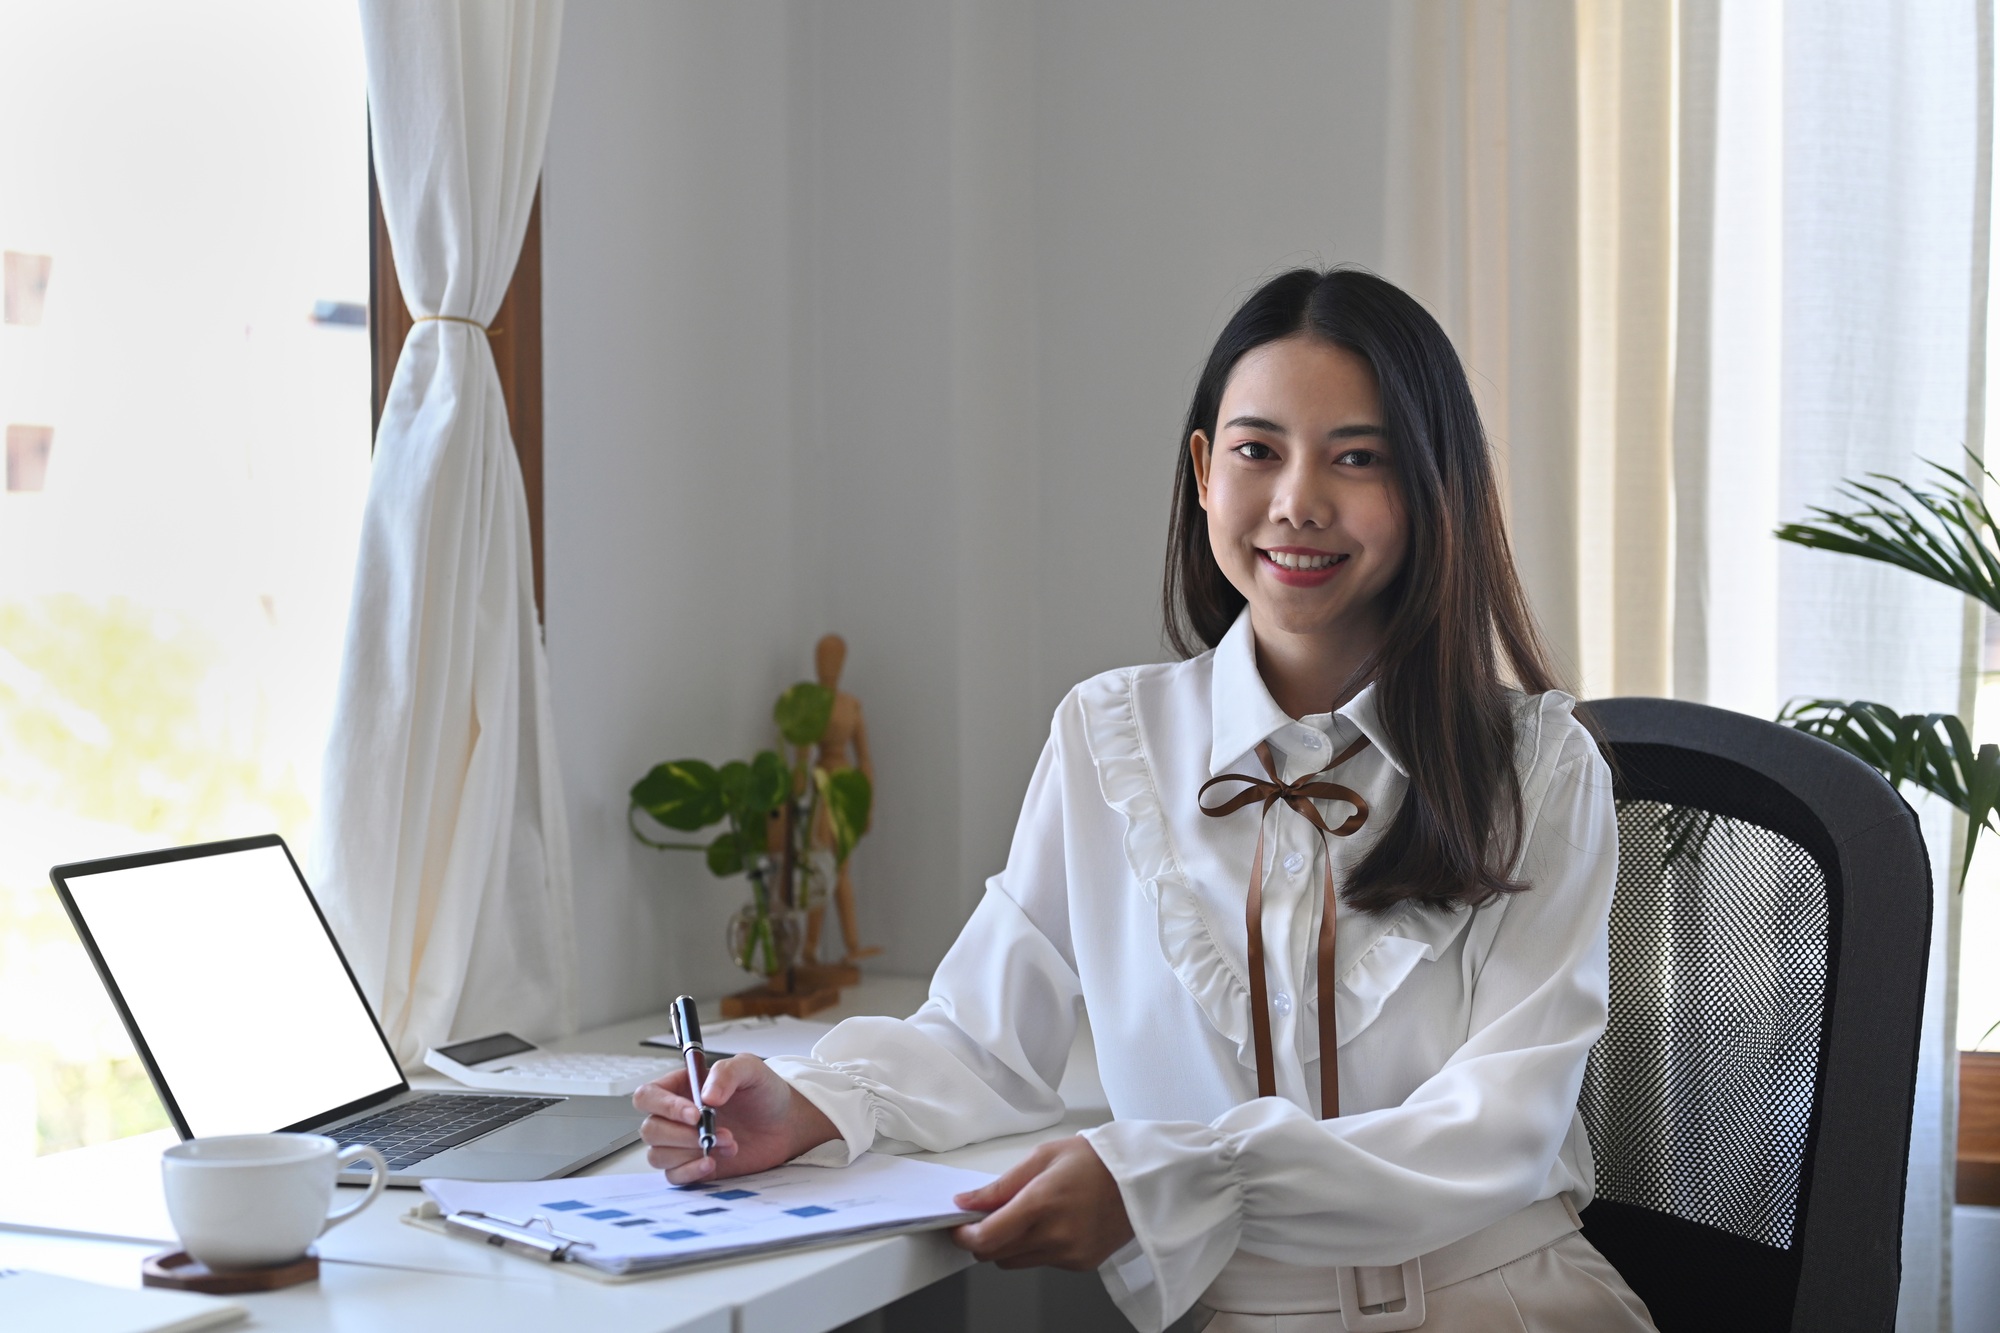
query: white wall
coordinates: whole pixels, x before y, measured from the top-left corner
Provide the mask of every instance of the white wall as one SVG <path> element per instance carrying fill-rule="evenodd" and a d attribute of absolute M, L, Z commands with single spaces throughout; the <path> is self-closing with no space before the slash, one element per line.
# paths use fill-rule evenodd
<path fill-rule="evenodd" d="M 694 859 L 640 848 L 625 831 L 625 789 L 655 762 L 688 754 L 725 756 L 758 741 L 773 696 L 795 673 L 791 570 L 797 562 L 791 464 L 785 11 L 777 4 L 570 5 L 544 181 L 546 635 L 574 852 L 583 1023 L 661 1007 L 679 986 L 715 993 L 726 979 L 718 939 L 731 902 Z"/>
<path fill-rule="evenodd" d="M 1233 305 L 1260 279 L 1298 262 L 1380 262 L 1387 13 L 1381 6 L 851 1 L 845 4 L 586 3 L 569 6 L 545 192 L 547 631 L 575 848 L 586 1023 L 656 1008 L 676 990 L 734 987 L 717 939 L 737 891 L 712 882 L 697 860 L 639 849 L 624 831 L 624 789 L 655 761 L 688 754 L 720 759 L 765 744 L 770 699 L 808 670 L 811 642 L 831 628 L 852 645 L 847 685 L 864 701 L 880 774 L 876 831 L 855 856 L 866 937 L 887 947 L 886 970 L 926 971 L 943 952 L 999 862 L 1051 709 L 1071 683 L 1099 669 L 1161 656 L 1157 591 L 1176 433 L 1201 357 Z"/>

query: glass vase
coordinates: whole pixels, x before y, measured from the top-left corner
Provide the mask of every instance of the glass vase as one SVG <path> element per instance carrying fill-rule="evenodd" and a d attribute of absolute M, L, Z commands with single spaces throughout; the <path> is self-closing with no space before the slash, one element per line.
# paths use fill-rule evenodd
<path fill-rule="evenodd" d="M 807 933 L 807 913 L 802 910 L 774 905 L 760 885 L 752 883 L 756 891 L 752 899 L 730 918 L 726 928 L 726 941 L 732 960 L 745 971 L 769 981 L 779 977 L 798 963 Z"/>

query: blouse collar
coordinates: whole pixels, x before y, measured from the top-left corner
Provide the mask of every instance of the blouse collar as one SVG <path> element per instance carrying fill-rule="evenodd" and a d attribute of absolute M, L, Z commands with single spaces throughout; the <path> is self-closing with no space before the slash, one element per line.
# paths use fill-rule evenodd
<path fill-rule="evenodd" d="M 1288 734 L 1318 733 L 1321 745 L 1327 743 L 1325 727 L 1293 719 L 1273 700 L 1256 666 L 1250 611 L 1246 606 L 1214 651 L 1211 682 L 1211 712 L 1212 726 L 1210 771 L 1213 776 L 1229 770 L 1264 741 L 1273 740 L 1282 751 L 1296 753 L 1297 742 L 1288 743 Z M 1393 767 L 1406 778 L 1408 773 L 1391 744 L 1375 705 L 1376 686 L 1372 681 L 1334 713 L 1367 737 Z"/>

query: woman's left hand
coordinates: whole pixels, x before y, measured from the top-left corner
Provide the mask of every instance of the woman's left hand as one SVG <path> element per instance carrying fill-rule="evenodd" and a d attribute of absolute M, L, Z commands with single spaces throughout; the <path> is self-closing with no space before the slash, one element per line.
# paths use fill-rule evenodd
<path fill-rule="evenodd" d="M 991 1214 L 980 1221 L 959 1226 L 952 1231 L 954 1242 L 980 1260 L 993 1260 L 1001 1268 L 1049 1266 L 1078 1271 L 1094 1270 L 1134 1236 L 1116 1181 L 1085 1138 L 1074 1136 L 1040 1145 L 1026 1159 L 987 1186 L 956 1196 L 959 1207 Z"/>

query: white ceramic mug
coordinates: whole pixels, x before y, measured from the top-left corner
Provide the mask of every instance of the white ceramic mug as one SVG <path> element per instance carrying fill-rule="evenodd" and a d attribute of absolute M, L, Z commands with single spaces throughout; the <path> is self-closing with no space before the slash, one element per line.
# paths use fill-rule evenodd
<path fill-rule="evenodd" d="M 165 1196 L 171 1220 L 187 1254 L 212 1269 L 261 1267 L 287 1263 L 302 1257 L 314 1239 L 368 1207 L 386 1185 L 388 1169 L 380 1153 L 368 1146 L 341 1147 L 332 1139 L 313 1134 L 273 1133 L 195 1138 L 165 1150 L 162 1161 Z M 350 1206 L 328 1215 L 337 1180 L 348 1163 L 366 1160 L 372 1167 L 366 1195 Z"/>

